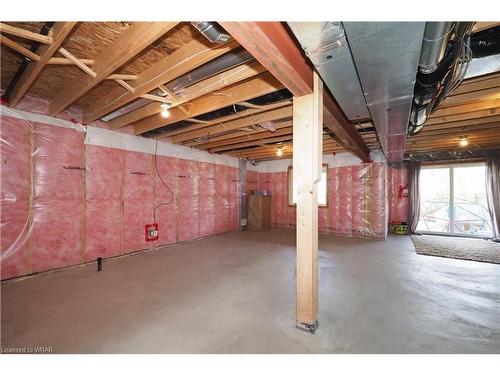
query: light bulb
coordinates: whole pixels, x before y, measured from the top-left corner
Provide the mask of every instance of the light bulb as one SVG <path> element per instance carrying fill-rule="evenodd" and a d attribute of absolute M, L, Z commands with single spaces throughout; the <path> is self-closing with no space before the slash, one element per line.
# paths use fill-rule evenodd
<path fill-rule="evenodd" d="M 168 109 L 163 109 L 161 112 L 161 116 L 164 118 L 168 118 L 170 115 L 170 113 Z"/>
<path fill-rule="evenodd" d="M 467 137 L 468 136 L 464 136 L 460 138 L 459 145 L 462 147 L 464 147 L 468 145 L 469 143 Z"/>
<path fill-rule="evenodd" d="M 170 104 L 168 103 L 161 103 L 160 106 L 162 108 L 161 115 L 164 118 L 166 118 L 170 116 L 169 107 L 170 109 Z"/>
<path fill-rule="evenodd" d="M 283 150 L 282 149 L 278 149 L 276 153 L 278 157 L 279 156 L 282 156 L 283 154 Z"/>

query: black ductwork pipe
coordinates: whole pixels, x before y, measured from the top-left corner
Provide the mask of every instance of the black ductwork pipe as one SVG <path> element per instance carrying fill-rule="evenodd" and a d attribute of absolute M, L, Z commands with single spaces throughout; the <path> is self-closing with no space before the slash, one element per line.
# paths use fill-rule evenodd
<path fill-rule="evenodd" d="M 31 61 L 28 57 L 24 57 L 22 62 L 8 86 L 5 92 L 2 97 L 8 100 L 10 95 L 12 91 L 15 87 L 18 81 L 21 77 L 27 67 L 28 63 Z M 40 35 L 48 35 L 49 30 L 52 28 L 55 22 L 46 22 L 39 32 Z M 40 45 L 40 42 L 33 41 L 30 47 L 30 52 L 36 53 Z"/>
<path fill-rule="evenodd" d="M 439 83 L 443 81 L 443 80 L 449 72 L 449 69 L 453 61 L 454 54 L 453 53 L 452 43 L 450 43 L 445 56 L 435 70 L 431 73 L 425 74 L 420 71 L 417 74 L 414 92 L 414 103 L 420 106 L 425 105 L 431 102 L 438 88 Z"/>
<path fill-rule="evenodd" d="M 470 49 L 471 49 L 473 58 L 478 58 L 485 57 L 493 55 L 500 54 L 500 27 L 497 27 L 478 33 L 472 35 L 470 42 Z"/>
<path fill-rule="evenodd" d="M 451 92 L 459 85 L 465 74 L 464 71 L 457 70 L 460 64 L 464 64 L 464 60 L 469 61 L 474 58 L 480 58 L 500 54 L 500 26 L 470 35 L 473 23 L 460 22 L 455 25 L 454 34 L 456 38 L 448 43 L 444 57 L 439 63 L 434 71 L 419 69 L 416 79 L 412 109 L 411 109 L 408 133 L 413 134 L 419 131 L 423 126 L 428 117 L 444 99 Z M 462 51 L 469 51 L 468 55 Z"/>
<path fill-rule="evenodd" d="M 226 43 L 230 39 L 230 35 L 223 30 L 221 26 L 214 22 L 202 21 L 190 23 L 203 35 L 211 42 L 214 43 L 222 44 Z"/>

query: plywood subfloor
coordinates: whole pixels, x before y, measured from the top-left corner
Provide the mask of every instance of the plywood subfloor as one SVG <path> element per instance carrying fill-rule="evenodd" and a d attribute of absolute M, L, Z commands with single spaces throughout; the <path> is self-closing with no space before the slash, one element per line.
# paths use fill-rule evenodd
<path fill-rule="evenodd" d="M 295 329 L 295 269 L 294 232 L 277 230 L 269 232 L 235 232 L 108 262 L 101 273 L 95 273 L 95 264 L 2 285 L 2 347 L 52 346 L 55 352 L 92 353 L 488 353 L 500 353 L 500 265 L 416 255 L 410 237 L 391 237 L 384 241 L 326 236 L 320 238 L 320 273 L 319 328 L 315 336 Z"/>

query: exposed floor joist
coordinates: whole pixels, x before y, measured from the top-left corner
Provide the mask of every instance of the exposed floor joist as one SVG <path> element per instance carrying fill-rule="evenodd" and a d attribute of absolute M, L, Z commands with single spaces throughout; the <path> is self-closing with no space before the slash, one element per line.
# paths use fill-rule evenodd
<path fill-rule="evenodd" d="M 148 46 L 154 41 L 176 26 L 178 22 L 139 22 L 133 24 L 113 41 L 99 56 L 95 58 L 95 63 L 93 69 L 96 73 L 95 78 L 89 76 L 83 72 L 78 72 L 77 76 L 70 82 L 66 82 L 62 90 L 51 102 L 49 108 L 49 115 L 53 116 L 61 112 L 83 95 L 109 76 L 116 70 Z"/>
<path fill-rule="evenodd" d="M 9 98 L 9 106 L 16 106 L 21 99 L 22 99 L 43 69 L 49 62 L 54 54 L 58 51 L 63 42 L 76 25 L 76 22 L 56 22 L 52 29 L 52 43 L 41 46 L 38 51 L 40 57 L 38 61 L 29 63 L 29 64 L 20 79 L 15 86 Z"/>
<path fill-rule="evenodd" d="M 159 114 L 154 115 L 133 124 L 135 134 L 140 134 L 152 130 L 206 113 L 250 99 L 283 89 L 281 83 L 270 74 L 266 72 L 254 78 L 223 89 L 218 92 L 203 96 L 187 104 L 188 113 L 187 114 L 177 108 L 173 108 L 169 117 L 165 119 Z"/>
<path fill-rule="evenodd" d="M 118 88 L 113 90 L 100 101 L 92 106 L 86 109 L 84 116 L 84 121 L 89 122 L 101 117 L 160 86 L 184 74 L 213 59 L 238 47 L 238 43 L 232 42 L 221 46 L 215 47 L 208 42 L 204 37 L 200 36 L 171 54 L 142 73 L 138 76 L 134 83 L 134 92 L 124 93 Z M 114 128 L 120 127 L 115 125 Z"/>
<path fill-rule="evenodd" d="M 279 22 L 221 22 L 222 26 L 286 87 L 295 97 L 312 93 L 313 70 L 307 62 L 295 42 L 290 36 L 285 26 Z M 369 161 L 369 150 L 366 146 L 331 95 L 325 90 L 323 99 L 325 103 L 324 114 L 325 118 L 324 122 L 351 151 L 365 161 Z"/>

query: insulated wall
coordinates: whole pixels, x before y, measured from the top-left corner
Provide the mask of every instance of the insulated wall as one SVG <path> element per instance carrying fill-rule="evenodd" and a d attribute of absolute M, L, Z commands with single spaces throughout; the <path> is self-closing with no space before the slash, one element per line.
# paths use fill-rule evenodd
<path fill-rule="evenodd" d="M 409 200 L 408 196 L 409 192 L 408 188 L 409 176 L 409 170 L 407 165 L 403 165 L 396 167 L 390 166 L 388 170 L 389 176 L 389 221 L 392 223 L 408 222 L 409 216 Z"/>
<path fill-rule="evenodd" d="M 387 189 L 386 185 L 387 167 L 384 162 L 375 162 L 349 166 L 328 168 L 328 207 L 320 207 L 318 211 L 318 221 L 319 231 L 324 233 L 366 237 L 384 239 L 387 234 Z M 296 222 L 296 208 L 288 204 L 288 182 L 287 171 L 281 172 L 258 172 L 258 190 L 267 190 L 271 195 L 271 216 L 272 226 L 284 228 L 295 228 Z"/>
<path fill-rule="evenodd" d="M 83 143 L 86 132 L 2 115 L 0 132 L 1 154 L 1 279 L 79 264 L 101 257 L 106 258 L 238 229 L 239 214 L 238 167 L 200 161 L 199 156 L 193 160 L 93 145 Z M 145 224 L 159 223 L 159 240 L 150 242 L 145 240 Z"/>

